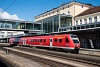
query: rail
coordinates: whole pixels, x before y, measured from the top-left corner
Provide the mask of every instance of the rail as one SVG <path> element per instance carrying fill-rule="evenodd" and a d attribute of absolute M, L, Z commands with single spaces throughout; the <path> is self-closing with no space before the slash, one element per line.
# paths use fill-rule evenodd
<path fill-rule="evenodd" d="M 38 49 L 34 49 L 25 47 L 13 47 L 13 49 L 17 49 L 18 50 L 27 52 L 32 53 L 41 54 L 41 56 L 44 55 L 51 57 L 61 58 L 59 59 L 62 60 L 62 59 L 65 60 L 69 61 L 67 60 L 77 62 L 81 64 L 82 63 L 95 66 L 100 66 L 99 62 L 100 64 L 100 58 L 96 56 L 92 56 L 79 54 L 73 54 L 60 52 L 51 51 Z M 12 49 L 12 48 L 11 47 L 11 49 Z M 74 63 L 73 62 L 73 64 L 74 64 Z M 72 64 L 71 63 L 71 65 L 72 65 Z"/>

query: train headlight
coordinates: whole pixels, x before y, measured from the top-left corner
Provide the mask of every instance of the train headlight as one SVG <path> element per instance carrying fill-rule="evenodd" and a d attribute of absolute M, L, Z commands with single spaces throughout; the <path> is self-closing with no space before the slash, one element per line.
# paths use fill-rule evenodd
<path fill-rule="evenodd" d="M 78 47 L 78 44 L 74 45 L 77 47 Z"/>
<path fill-rule="evenodd" d="M 78 45 L 77 46 L 78 48 Z"/>

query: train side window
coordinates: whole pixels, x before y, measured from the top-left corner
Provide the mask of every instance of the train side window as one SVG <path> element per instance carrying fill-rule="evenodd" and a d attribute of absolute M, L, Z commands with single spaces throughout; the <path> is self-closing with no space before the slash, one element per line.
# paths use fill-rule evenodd
<path fill-rule="evenodd" d="M 22 42 L 21 39 L 20 42 Z"/>
<path fill-rule="evenodd" d="M 38 39 L 36 39 L 36 42 L 38 42 Z"/>
<path fill-rule="evenodd" d="M 42 42 L 42 39 L 40 39 L 40 42 Z"/>
<path fill-rule="evenodd" d="M 31 39 L 30 42 L 33 42 L 33 39 Z"/>
<path fill-rule="evenodd" d="M 34 42 L 35 42 L 34 38 L 33 41 Z"/>
<path fill-rule="evenodd" d="M 65 41 L 68 42 L 69 42 L 68 38 L 66 38 Z"/>
<path fill-rule="evenodd" d="M 59 42 L 62 42 L 62 39 L 59 39 Z"/>
<path fill-rule="evenodd" d="M 57 42 L 57 39 L 54 39 L 54 42 Z"/>
<path fill-rule="evenodd" d="M 44 39 L 44 42 L 46 42 L 46 39 Z"/>
<path fill-rule="evenodd" d="M 35 41 L 36 43 L 36 38 Z"/>
<path fill-rule="evenodd" d="M 39 42 L 39 38 L 37 41 Z"/>
<path fill-rule="evenodd" d="M 30 42 L 32 42 L 32 39 L 30 39 Z"/>

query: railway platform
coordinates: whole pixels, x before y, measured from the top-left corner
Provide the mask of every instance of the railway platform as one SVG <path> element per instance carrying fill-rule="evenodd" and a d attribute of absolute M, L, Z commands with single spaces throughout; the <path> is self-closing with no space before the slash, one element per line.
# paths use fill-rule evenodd
<path fill-rule="evenodd" d="M 100 56 L 100 49 L 92 49 L 84 48 L 80 48 L 80 49 L 79 53 L 84 54 L 97 56 Z M 6 43 L 0 43 L 0 47 L 4 47 L 9 45 L 9 42 L 8 44 Z"/>
<path fill-rule="evenodd" d="M 80 51 L 81 54 L 86 54 L 91 55 L 100 56 L 100 50 L 98 49 L 93 49 L 81 48 Z"/>

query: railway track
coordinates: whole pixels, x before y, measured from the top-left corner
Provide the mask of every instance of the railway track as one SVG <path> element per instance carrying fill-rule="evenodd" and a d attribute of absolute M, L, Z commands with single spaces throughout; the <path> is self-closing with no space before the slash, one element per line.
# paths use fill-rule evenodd
<path fill-rule="evenodd" d="M 1 48 L 0 49 L 7 52 L 7 54 L 14 54 L 19 56 L 24 57 L 28 59 L 34 60 L 34 61 L 43 63 L 49 65 L 51 67 L 63 67 L 61 66 L 66 67 L 79 67 L 82 65 L 76 65 L 78 64 L 73 65 L 75 64 L 72 65 L 72 63 L 66 62 L 66 60 L 61 59 L 49 56 L 44 56 L 46 55 L 39 54 L 28 52 L 21 50 L 13 48 L 5 47 Z"/>
<path fill-rule="evenodd" d="M 63 59 L 64 61 L 66 60 L 68 62 L 69 61 L 69 62 L 78 62 L 76 64 L 83 64 L 83 65 L 87 65 L 87 66 L 90 65 L 94 67 L 100 67 L 100 64 L 99 63 L 100 63 L 100 57 L 88 56 L 88 55 L 81 55 L 81 54 L 70 54 L 71 53 L 55 52 L 55 51 L 49 51 L 50 50 L 36 49 L 35 47 L 33 50 L 32 48 L 27 48 L 27 47 L 13 47 L 13 49 L 16 49 L 21 51 L 29 52 L 29 53 L 41 54 L 41 55 L 49 56 L 50 57 L 60 58 L 60 59 Z M 70 67 L 76 66 L 69 63 L 69 64 L 67 64 L 68 66 L 67 67 L 69 66 Z M 57 64 L 57 66 L 60 66 L 61 67 L 61 65 L 62 65 L 61 62 L 60 65 L 57 64 L 57 61 L 56 64 Z M 52 62 L 50 62 L 49 64 L 54 65 L 54 63 L 52 64 Z M 3 48 L 3 50 L 8 50 L 6 48 Z M 12 51 L 9 49 L 10 53 L 12 53 Z M 66 67 L 66 65 L 64 63 L 63 66 L 65 66 Z M 80 65 L 78 65 L 80 67 Z M 30 59 L 31 59 L 31 58 Z M 73 63 L 74 64 L 74 63 Z M 71 65 L 72 65 L 72 66 Z M 76 65 L 77 66 L 77 65 Z"/>

